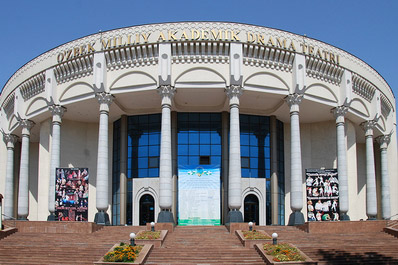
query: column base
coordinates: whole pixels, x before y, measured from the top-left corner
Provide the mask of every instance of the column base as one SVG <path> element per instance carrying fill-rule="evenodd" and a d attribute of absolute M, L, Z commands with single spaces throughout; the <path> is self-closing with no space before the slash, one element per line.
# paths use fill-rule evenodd
<path fill-rule="evenodd" d="M 56 218 L 54 213 L 52 212 L 50 212 L 50 214 L 47 219 L 47 221 L 56 221 Z"/>
<path fill-rule="evenodd" d="M 242 223 L 244 222 L 242 213 L 238 210 L 234 209 L 228 212 L 227 220 L 226 221 L 226 225 L 228 225 L 230 223 Z"/>
<path fill-rule="evenodd" d="M 302 212 L 300 211 L 294 211 L 289 217 L 288 227 L 289 226 L 301 225 L 305 223 L 304 216 Z"/>
<path fill-rule="evenodd" d="M 163 210 L 160 212 L 159 213 L 157 222 L 160 223 L 173 223 L 174 225 L 174 217 L 171 211 L 165 210 Z"/>
<path fill-rule="evenodd" d="M 106 225 L 106 226 L 110 225 L 109 216 L 107 213 L 102 210 L 98 211 L 95 215 L 94 222 L 97 224 L 102 225 Z"/>
<path fill-rule="evenodd" d="M 345 213 L 342 213 L 340 216 L 340 221 L 350 221 L 350 217 Z"/>

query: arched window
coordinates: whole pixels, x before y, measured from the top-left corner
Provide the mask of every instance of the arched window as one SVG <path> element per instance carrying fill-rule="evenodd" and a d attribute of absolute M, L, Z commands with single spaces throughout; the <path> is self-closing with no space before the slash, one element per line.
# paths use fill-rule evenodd
<path fill-rule="evenodd" d="M 141 197 L 139 207 L 140 212 L 139 221 L 139 225 L 146 225 L 146 223 L 149 223 L 154 221 L 155 211 L 155 206 L 154 199 L 151 195 L 147 194 L 146 194 Z"/>
<path fill-rule="evenodd" d="M 256 195 L 250 194 L 246 196 L 244 200 L 244 222 L 253 222 L 257 224 L 259 224 L 259 201 Z"/>

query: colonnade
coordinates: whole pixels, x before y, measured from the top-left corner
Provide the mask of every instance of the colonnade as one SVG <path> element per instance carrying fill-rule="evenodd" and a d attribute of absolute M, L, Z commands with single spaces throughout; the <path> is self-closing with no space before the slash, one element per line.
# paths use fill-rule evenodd
<path fill-rule="evenodd" d="M 242 205 L 241 194 L 241 165 L 240 142 L 239 101 L 243 91 L 243 87 L 238 85 L 231 85 L 225 89 L 229 102 L 230 117 L 229 134 L 228 203 L 229 210 L 227 222 L 242 222 L 243 218 L 240 209 Z M 172 175 L 171 113 L 172 101 L 176 90 L 173 86 L 162 84 L 158 89 L 161 100 L 162 117 L 161 122 L 161 136 L 159 178 L 160 185 L 159 204 L 161 211 L 158 218 L 158 222 L 174 222 L 172 211 L 173 192 Z M 304 224 L 304 217 L 302 213 L 303 203 L 303 177 L 300 132 L 299 108 L 304 94 L 298 93 L 289 94 L 285 99 L 290 111 L 290 161 L 290 205 L 292 212 L 289 221 L 289 225 Z M 109 182 L 109 156 L 109 136 L 109 109 L 114 97 L 110 93 L 102 91 L 95 94 L 100 106 L 98 142 L 96 195 L 96 207 L 98 211 L 95 217 L 95 222 L 101 224 L 110 224 L 107 213 L 109 200 L 108 190 Z M 348 180 L 347 165 L 347 148 L 345 136 L 345 115 L 350 107 L 343 105 L 337 107 L 332 110 L 336 120 L 336 124 L 338 173 L 340 185 L 340 215 L 342 220 L 349 220 Z M 52 114 L 52 132 L 48 206 L 50 214 L 47 220 L 55 220 L 55 174 L 56 168 L 60 167 L 61 124 L 66 108 L 55 103 L 47 107 Z M 35 123 L 26 119 L 20 120 L 19 124 L 22 128 L 22 137 L 18 201 L 18 217 L 25 220 L 29 214 L 29 142 L 30 130 Z M 362 124 L 365 131 L 366 143 L 366 213 L 369 219 L 376 219 L 377 213 L 376 180 L 373 144 L 374 140 L 373 131 L 377 120 L 370 120 Z M 14 212 L 14 147 L 17 139 L 15 135 L 3 133 L 3 139 L 7 147 L 6 190 L 4 198 L 4 212 L 7 217 L 12 217 Z M 390 141 L 390 135 L 384 135 L 377 138 L 380 146 L 382 189 L 382 217 L 388 220 L 390 213 L 389 174 L 387 164 L 387 148 Z M 278 178 L 273 178 L 274 183 Z"/>

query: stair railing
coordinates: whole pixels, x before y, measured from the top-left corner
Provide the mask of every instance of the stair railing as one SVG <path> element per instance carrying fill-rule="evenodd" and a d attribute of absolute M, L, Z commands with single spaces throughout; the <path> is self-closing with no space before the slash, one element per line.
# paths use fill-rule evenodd
<path fill-rule="evenodd" d="M 391 220 L 393 219 L 391 218 L 398 216 L 398 214 L 394 214 L 396 215 L 392 215 L 389 219 L 387 223 L 386 227 L 393 228 L 394 228 L 398 227 L 398 219 Z"/>
<path fill-rule="evenodd" d="M 1 220 L 0 225 L 1 223 L 5 226 L 4 227 L 16 227 L 16 220 L 18 220 L 14 217 L 3 214 L 1 214 Z M 0 229 L 1 231 L 2 227 L 0 227 Z"/>

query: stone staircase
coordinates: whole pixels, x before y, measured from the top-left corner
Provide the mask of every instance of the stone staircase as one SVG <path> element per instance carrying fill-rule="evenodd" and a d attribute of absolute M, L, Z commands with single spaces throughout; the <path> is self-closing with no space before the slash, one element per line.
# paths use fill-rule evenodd
<path fill-rule="evenodd" d="M 122 242 L 128 242 L 130 233 L 146 229 L 143 227 L 128 227 L 108 226 L 94 233 L 40 233 L 18 232 L 0 240 L 0 264 L 91 264 L 95 261 L 98 261 L 114 244 Z"/>
<path fill-rule="evenodd" d="M 0 264 L 92 264 L 103 256 L 115 243 L 128 242 L 130 233 L 145 230 L 145 227 L 117 226 L 109 226 L 84 233 L 87 229 L 74 230 L 70 228 L 62 230 L 65 224 L 58 224 L 44 222 L 40 224 L 42 231 L 39 227 L 33 228 L 38 222 L 24 222 L 23 225 L 32 227 L 20 227 L 19 231 L 0 240 Z M 398 264 L 398 238 L 383 232 L 384 224 L 374 221 L 360 223 L 348 222 L 313 224 L 322 228 L 317 230 L 310 228 L 308 233 L 295 227 L 281 226 L 263 226 L 255 228 L 264 230 L 270 234 L 277 232 L 279 236 L 277 241 L 293 243 L 320 265 L 333 264 Z M 145 264 L 264 264 L 259 255 L 252 249 L 247 249 L 243 247 L 235 235 L 229 233 L 225 226 L 212 227 L 196 226 L 182 227 L 176 226 L 173 233 L 168 234 L 162 248 L 154 248 Z M 362 230 L 358 230 L 359 225 L 363 225 Z M 339 226 L 344 225 L 345 230 Z M 324 230 L 328 226 L 333 227 Z"/>
<path fill-rule="evenodd" d="M 244 248 L 236 236 L 229 233 L 225 226 L 191 226 L 179 227 L 177 226 L 173 232 L 167 236 L 162 248 L 157 248 L 153 249 L 146 263 L 147 264 L 236 264 L 264 264 L 261 258 L 254 249 L 248 249 Z"/>
<path fill-rule="evenodd" d="M 354 264 L 398 264 L 398 239 L 380 230 L 375 229 L 371 229 L 367 232 L 338 233 L 330 233 L 330 230 L 323 233 L 307 233 L 291 227 L 264 226 L 256 228 L 264 230 L 271 235 L 274 232 L 278 233 L 278 242 L 289 242 L 295 245 L 320 265 L 333 264 L 345 264 L 349 265 Z"/>

